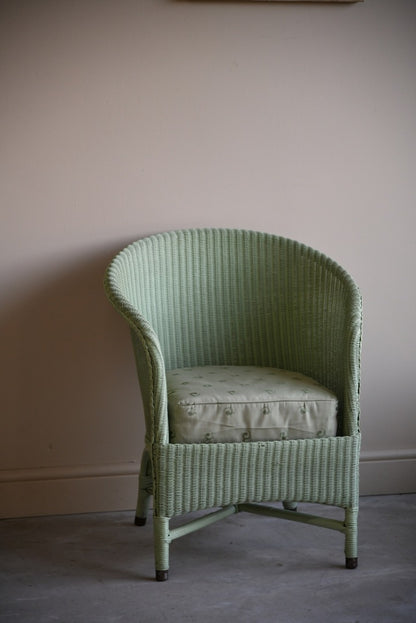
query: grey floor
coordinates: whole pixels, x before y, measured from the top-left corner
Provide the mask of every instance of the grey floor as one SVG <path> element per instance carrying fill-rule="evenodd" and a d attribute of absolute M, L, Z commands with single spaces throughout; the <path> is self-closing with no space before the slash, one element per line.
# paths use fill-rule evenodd
<path fill-rule="evenodd" d="M 217 621 L 307 623 L 388 623 L 416 621 L 416 495 L 362 497 L 360 509 L 359 567 L 355 570 L 344 569 L 343 536 L 339 533 L 301 524 L 241 513 L 175 541 L 171 548 L 171 569 L 169 582 L 158 583 L 153 580 L 153 561 L 151 520 L 145 528 L 132 526 L 132 513 L 125 512 L 6 520 L 0 522 L 1 553 L 0 564 L 0 623 L 44 623 L 56 621 L 68 623 L 131 623 L 187 622 L 210 623 Z M 323 509 L 328 516 L 339 517 L 339 509 Z M 315 511 L 317 507 L 301 506 L 307 512 Z"/>

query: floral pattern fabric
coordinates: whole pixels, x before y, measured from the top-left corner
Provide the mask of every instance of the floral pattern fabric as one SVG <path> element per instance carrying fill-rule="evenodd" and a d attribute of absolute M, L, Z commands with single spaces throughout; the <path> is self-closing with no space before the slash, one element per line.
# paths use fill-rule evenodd
<path fill-rule="evenodd" d="M 337 398 L 333 393 L 312 379 L 302 374 L 285 370 L 252 366 L 205 366 L 172 370 L 167 373 L 170 437 L 172 443 L 215 443 L 261 441 L 324 437 L 335 436 L 337 428 Z"/>

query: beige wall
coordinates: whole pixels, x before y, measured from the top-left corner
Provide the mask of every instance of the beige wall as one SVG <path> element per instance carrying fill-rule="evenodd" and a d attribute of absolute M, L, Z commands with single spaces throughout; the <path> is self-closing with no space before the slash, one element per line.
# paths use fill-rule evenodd
<path fill-rule="evenodd" d="M 357 4 L 320 4 L 212 2 L 161 0 L 3 1 L 0 11 L 1 114 L 0 118 L 1 182 L 0 312 L 1 352 L 0 510 L 3 516 L 128 508 L 135 505 L 136 476 L 144 429 L 127 328 L 105 300 L 101 278 L 109 258 L 128 241 L 156 232 L 182 227 L 219 226 L 257 229 L 296 238 L 327 253 L 346 267 L 362 288 L 365 306 L 362 405 L 363 450 L 362 477 L 363 493 L 416 491 L 416 438 L 414 410 L 415 294 L 416 9 L 414 0 L 370 0 Z"/>

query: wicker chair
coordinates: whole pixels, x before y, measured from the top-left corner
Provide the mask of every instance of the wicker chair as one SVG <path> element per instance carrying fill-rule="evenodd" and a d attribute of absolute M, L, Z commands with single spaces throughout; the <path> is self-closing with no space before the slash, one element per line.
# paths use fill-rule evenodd
<path fill-rule="evenodd" d="M 337 264 L 322 254 L 295 241 L 264 233 L 229 229 L 195 229 L 158 234 L 135 242 L 116 255 L 107 269 L 105 284 L 108 297 L 130 326 L 145 415 L 146 434 L 140 472 L 136 524 L 145 524 L 152 494 L 156 577 L 160 581 L 168 579 L 169 545 L 176 538 L 240 511 L 245 511 L 312 524 L 341 532 L 345 539 L 346 568 L 355 568 L 357 564 L 358 475 L 360 446 L 359 403 L 361 331 L 361 296 L 351 277 Z M 170 431 L 167 376 L 170 371 L 198 366 L 207 371 L 213 366 L 251 366 L 293 371 L 307 375 L 335 394 L 338 401 L 337 433 L 324 437 L 231 442 L 175 442 Z M 326 504 L 345 509 L 343 521 L 297 512 L 297 502 Z M 186 524 L 170 528 L 170 518 L 206 509 L 211 512 L 185 518 Z"/>

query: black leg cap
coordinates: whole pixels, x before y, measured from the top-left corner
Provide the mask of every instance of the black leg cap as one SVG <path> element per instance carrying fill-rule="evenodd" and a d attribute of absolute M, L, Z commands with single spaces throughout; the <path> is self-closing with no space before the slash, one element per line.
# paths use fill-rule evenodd
<path fill-rule="evenodd" d="M 137 517 L 136 515 L 135 520 L 135 522 L 134 522 L 136 526 L 144 526 L 146 523 L 146 517 Z"/>
<path fill-rule="evenodd" d="M 158 582 L 167 581 L 168 579 L 168 570 L 156 570 L 156 579 Z"/>
<path fill-rule="evenodd" d="M 349 569 L 355 569 L 358 565 L 358 558 L 354 557 L 356 558 L 346 558 L 346 568 Z"/>

